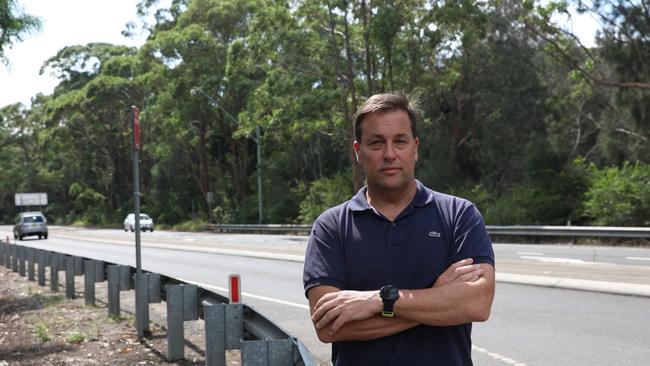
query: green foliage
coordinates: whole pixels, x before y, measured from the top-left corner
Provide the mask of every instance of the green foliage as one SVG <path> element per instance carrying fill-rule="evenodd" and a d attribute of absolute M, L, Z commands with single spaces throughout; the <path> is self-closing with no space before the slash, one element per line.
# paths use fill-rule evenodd
<path fill-rule="evenodd" d="M 621 84 L 649 84 L 648 15 L 634 2 L 581 2 L 581 10 L 607 18 L 595 48 L 584 49 L 552 20 L 572 6 L 570 1 L 537 2 L 532 0 L 363 2 L 306 0 L 302 2 L 221 0 L 173 1 L 167 10 L 155 0 L 142 0 L 137 8 L 140 15 L 156 10 L 148 41 L 139 49 L 101 43 L 64 47 L 42 67 L 60 80 L 52 95 L 36 95 L 30 109 L 18 104 L 0 108 L 0 218 L 6 222 L 16 215 L 13 199 L 15 192 L 48 192 L 47 216 L 55 223 L 117 227 L 133 208 L 131 105 L 141 108 L 140 188 L 143 211 L 153 216 L 158 225 L 195 230 L 209 222 L 232 223 L 259 222 L 257 176 L 262 175 L 263 223 L 309 223 L 326 208 L 346 200 L 364 182 L 350 151 L 352 141 L 351 116 L 365 96 L 389 90 L 402 90 L 420 97 L 422 110 L 417 178 L 437 190 L 463 195 L 477 202 L 489 224 L 539 224 L 592 223 L 643 224 L 643 180 L 611 177 L 603 172 L 616 168 L 632 177 L 629 160 L 648 165 L 650 152 L 648 89 L 610 86 Z M 605 205 L 606 190 L 620 186 L 616 208 Z"/>
<path fill-rule="evenodd" d="M 22 41 L 25 35 L 40 30 L 41 26 L 41 22 L 39 18 L 26 14 L 20 13 L 17 0 L 2 0 L 0 3 L 0 60 L 6 61 L 4 52 L 16 42 Z"/>
<path fill-rule="evenodd" d="M 309 188 L 307 195 L 300 205 L 300 214 L 299 218 L 302 223 L 311 223 L 326 209 L 337 205 L 351 198 L 353 194 L 353 188 L 348 177 L 342 174 L 329 178 L 323 178 L 313 181 Z"/>
<path fill-rule="evenodd" d="M 188 220 L 172 226 L 172 230 L 181 231 L 188 231 L 197 232 L 204 231 L 208 224 L 207 220 L 200 218 L 195 218 L 197 219 Z"/>
<path fill-rule="evenodd" d="M 40 322 L 35 324 L 34 329 L 34 333 L 37 338 L 40 342 L 46 342 L 52 339 L 52 337 L 48 328 L 46 324 L 42 322 Z"/>
<path fill-rule="evenodd" d="M 586 194 L 585 209 L 585 214 L 592 218 L 594 224 L 613 226 L 650 226 L 650 166 L 637 162 L 633 164 L 626 162 L 622 168 L 612 167 L 598 170 L 593 166 L 591 167 L 592 181 Z"/>
<path fill-rule="evenodd" d="M 79 333 L 75 333 L 66 337 L 66 342 L 69 343 L 76 344 L 85 342 L 87 338 L 86 337 L 85 335 Z"/>

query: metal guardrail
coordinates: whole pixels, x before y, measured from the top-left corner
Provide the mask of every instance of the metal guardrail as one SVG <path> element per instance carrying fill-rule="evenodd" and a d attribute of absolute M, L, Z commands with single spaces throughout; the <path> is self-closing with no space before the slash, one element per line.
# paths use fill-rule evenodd
<path fill-rule="evenodd" d="M 488 232 L 492 235 L 513 236 L 549 236 L 572 237 L 586 237 L 609 238 L 635 238 L 637 239 L 650 238 L 650 228 L 646 227 L 622 227 L 588 226 L 501 226 L 487 225 Z"/>
<path fill-rule="evenodd" d="M 308 366 L 317 364 L 308 349 L 297 339 L 250 306 L 240 303 L 233 303 L 226 297 L 192 283 L 154 273 L 144 271 L 139 279 L 132 267 L 15 244 L 0 242 L 0 264 L 34 282 L 38 276 L 38 284 L 44 287 L 46 283 L 46 268 L 50 268 L 49 274 L 50 290 L 55 292 L 59 290 L 59 271 L 65 271 L 65 289 L 67 298 L 75 298 L 75 276 L 84 275 L 84 297 L 86 305 L 95 305 L 95 283 L 108 281 L 108 310 L 110 316 L 120 316 L 120 291 L 134 290 L 138 281 L 146 304 L 165 301 L 167 305 L 167 361 L 176 361 L 184 358 L 183 321 L 201 319 L 205 320 L 206 365 L 226 365 L 226 349 L 241 349 L 241 364 L 253 366 L 283 366 L 287 365 Z M 136 313 L 136 318 L 143 315 L 148 328 L 149 317 L 147 304 L 144 315 Z M 147 327 L 145 335 L 149 332 Z"/>
<path fill-rule="evenodd" d="M 650 228 L 646 227 L 610 227 L 588 226 L 512 226 L 486 225 L 489 235 L 510 236 L 538 236 L 576 237 L 613 238 L 630 238 L 645 239 L 650 238 Z M 311 230 L 311 225 L 292 225 L 270 224 L 266 225 L 258 224 L 208 224 L 206 230 L 214 232 L 229 233 L 283 233 L 299 235 L 309 234 Z"/>

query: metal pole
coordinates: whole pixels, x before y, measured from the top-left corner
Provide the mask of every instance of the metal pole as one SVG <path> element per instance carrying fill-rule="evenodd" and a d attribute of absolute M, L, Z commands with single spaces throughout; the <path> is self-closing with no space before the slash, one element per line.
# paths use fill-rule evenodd
<path fill-rule="evenodd" d="M 143 304 L 142 288 L 141 283 L 141 253 L 140 220 L 140 203 L 139 180 L 139 151 L 140 147 L 139 118 L 139 109 L 132 105 L 133 149 L 133 177 L 134 199 L 135 231 L 136 265 L 135 291 L 136 309 L 136 328 L 139 340 L 142 340 L 148 325 L 148 319 L 145 319 L 146 309 L 142 308 L 149 305 L 146 302 Z"/>
<path fill-rule="evenodd" d="M 258 182 L 258 201 L 259 219 L 259 223 L 262 224 L 263 222 L 263 204 L 262 181 L 262 165 L 261 148 L 261 144 L 260 127 L 258 124 L 256 127 L 256 134 L 257 156 Z"/>

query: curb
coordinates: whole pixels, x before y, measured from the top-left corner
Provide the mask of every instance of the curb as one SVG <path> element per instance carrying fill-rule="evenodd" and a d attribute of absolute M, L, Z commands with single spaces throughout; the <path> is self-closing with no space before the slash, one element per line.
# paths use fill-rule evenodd
<path fill-rule="evenodd" d="M 632 284 L 626 283 L 565 278 L 542 276 L 525 275 L 496 272 L 496 282 L 555 288 L 576 290 L 594 292 L 643 297 L 650 297 L 650 285 Z"/>

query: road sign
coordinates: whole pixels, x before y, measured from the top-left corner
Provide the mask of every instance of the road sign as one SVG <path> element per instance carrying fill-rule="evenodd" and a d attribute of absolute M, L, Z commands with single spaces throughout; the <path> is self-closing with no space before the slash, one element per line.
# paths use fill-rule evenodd
<path fill-rule="evenodd" d="M 45 206 L 48 204 L 47 193 L 15 193 L 15 206 Z"/>

